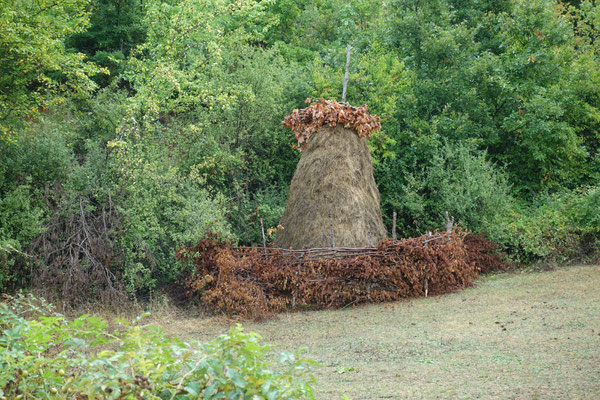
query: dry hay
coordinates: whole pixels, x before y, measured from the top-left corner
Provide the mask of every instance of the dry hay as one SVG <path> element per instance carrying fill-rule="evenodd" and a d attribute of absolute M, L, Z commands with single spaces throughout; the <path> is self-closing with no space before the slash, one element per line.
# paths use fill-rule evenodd
<path fill-rule="evenodd" d="M 379 194 L 373 175 L 373 168 L 367 143 L 353 131 L 338 124 L 336 127 L 323 126 L 313 135 L 302 155 L 291 183 L 287 205 L 280 224 L 285 228 L 278 231 L 275 241 L 276 246 L 284 248 L 307 248 L 331 246 L 330 225 L 330 216 L 332 221 L 335 245 L 342 247 L 359 247 L 377 243 L 387 236 L 383 223 L 379 203 Z"/>

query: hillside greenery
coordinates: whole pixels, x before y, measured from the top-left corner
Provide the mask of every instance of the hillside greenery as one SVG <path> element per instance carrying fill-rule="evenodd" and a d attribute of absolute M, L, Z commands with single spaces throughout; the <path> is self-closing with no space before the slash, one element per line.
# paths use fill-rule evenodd
<path fill-rule="evenodd" d="M 543 259 L 562 261 L 593 256 L 600 246 L 600 4 L 594 0 L 563 2 L 555 0 L 347 0 L 114 0 L 18 1 L 0 0 L 0 289 L 6 291 L 33 286 L 74 302 L 103 300 L 108 290 L 136 298 L 177 283 L 185 269 L 173 259 L 177 247 L 196 243 L 210 230 L 241 244 L 261 242 L 260 217 L 268 228 L 277 226 L 285 205 L 289 184 L 299 158 L 292 133 L 281 124 L 285 116 L 311 98 L 341 99 L 347 44 L 353 46 L 347 100 L 381 117 L 382 129 L 368 138 L 385 222 L 390 228 L 392 213 L 397 210 L 400 235 L 411 236 L 441 227 L 446 210 L 471 231 L 484 233 L 515 261 L 528 264 Z"/>

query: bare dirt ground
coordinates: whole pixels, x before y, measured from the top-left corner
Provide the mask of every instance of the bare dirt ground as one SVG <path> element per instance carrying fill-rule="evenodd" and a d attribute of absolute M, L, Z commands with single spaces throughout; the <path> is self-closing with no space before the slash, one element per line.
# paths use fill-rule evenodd
<path fill-rule="evenodd" d="M 600 399 L 600 266 L 562 267 L 548 272 L 509 273 L 481 278 L 473 288 L 445 296 L 327 311 L 290 313 L 262 323 L 244 323 L 246 330 L 258 332 L 277 351 L 292 351 L 306 346 L 308 356 L 323 364 L 315 370 L 317 394 L 319 399 L 341 399 L 344 394 L 353 400 L 366 399 Z M 168 333 L 184 338 L 207 340 L 228 329 L 237 322 L 222 317 L 202 318 L 187 318 L 170 315 L 154 320 Z"/>

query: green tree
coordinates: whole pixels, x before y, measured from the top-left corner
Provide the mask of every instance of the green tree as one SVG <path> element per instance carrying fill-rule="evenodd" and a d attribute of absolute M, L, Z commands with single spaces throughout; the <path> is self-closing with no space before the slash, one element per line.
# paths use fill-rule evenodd
<path fill-rule="evenodd" d="M 83 54 L 70 52 L 65 49 L 64 38 L 87 28 L 89 19 L 89 0 L 45 1 L 29 0 L 17 1 L 1 0 L 0 5 L 0 90 L 0 135 L 5 138 L 15 133 L 15 129 L 23 125 L 25 119 L 32 118 L 51 105 L 64 101 L 67 95 L 87 94 L 96 87 L 89 76 L 99 72 L 98 68 L 86 61 Z"/>
<path fill-rule="evenodd" d="M 144 15 L 144 5 L 142 0 L 95 0 L 92 5 L 92 9 L 89 19 L 89 27 L 85 30 L 69 36 L 66 41 L 68 48 L 73 48 L 87 55 L 90 61 L 109 70 L 111 74 L 100 74 L 94 76 L 94 80 L 101 86 L 107 86 L 112 80 L 117 78 L 122 71 L 124 62 L 134 48 L 144 40 L 145 34 L 142 19 Z"/>
<path fill-rule="evenodd" d="M 139 136 L 170 149 L 168 155 L 184 172 L 197 174 L 212 193 L 220 193 L 230 200 L 227 216 L 242 242 L 250 242 L 261 234 L 257 226 L 259 214 L 271 224 L 277 224 L 286 196 L 274 192 L 285 192 L 298 156 L 291 148 L 292 139 L 281 126 L 282 119 L 306 94 L 307 86 L 300 81 L 304 70 L 295 63 L 286 64 L 276 51 L 254 46 L 265 37 L 252 21 L 270 20 L 265 5 L 260 2 L 246 1 L 234 6 L 224 2 L 187 1 L 173 5 L 159 2 L 149 4 L 146 20 L 148 40 L 132 54 L 126 74 L 135 89 L 130 115 L 121 128 L 125 141 Z M 247 21 L 236 29 L 231 28 L 235 20 Z M 269 198 L 269 205 L 260 206 L 260 201 Z"/>
<path fill-rule="evenodd" d="M 579 182 L 592 182 L 597 170 L 597 156 L 596 123 L 598 114 L 596 60 L 578 42 L 571 23 L 561 10 L 559 4 L 551 0 L 494 2 L 397 0 L 391 3 L 386 10 L 384 23 L 375 27 L 386 51 L 401 60 L 407 69 L 408 85 L 396 102 L 395 110 L 384 126 L 386 133 L 395 143 L 387 148 L 398 157 L 378 166 L 378 176 L 382 192 L 382 200 L 389 213 L 403 202 L 402 177 L 416 170 L 417 166 L 427 165 L 443 141 L 475 143 L 495 163 L 505 165 L 514 191 L 525 197 L 535 196 L 539 192 L 577 186 Z M 365 93 L 362 98 L 370 104 L 369 95 Z M 394 81 L 389 74 L 386 80 Z"/>

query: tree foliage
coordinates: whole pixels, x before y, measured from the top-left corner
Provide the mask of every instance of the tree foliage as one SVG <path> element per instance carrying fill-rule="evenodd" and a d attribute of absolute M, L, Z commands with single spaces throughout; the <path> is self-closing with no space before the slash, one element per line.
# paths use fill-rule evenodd
<path fill-rule="evenodd" d="M 88 25 L 90 0 L 44 1 L 31 0 L 17 1 L 1 0 L 0 5 L 0 75 L 0 136 L 15 135 L 17 127 L 23 125 L 24 119 L 35 117 L 39 112 L 65 100 L 66 95 L 88 94 L 95 86 L 89 75 L 100 72 L 97 67 L 85 60 L 85 55 L 67 51 L 65 47 L 65 40 L 69 35 L 84 31 Z"/>
<path fill-rule="evenodd" d="M 303 145 L 318 121 L 353 123 L 361 115 L 358 126 L 369 142 L 385 221 L 390 227 L 392 212 L 397 211 L 400 231 L 409 236 L 437 228 L 447 210 L 472 231 L 485 233 L 516 259 L 528 262 L 557 254 L 566 246 L 586 253 L 596 246 L 598 197 L 594 195 L 600 178 L 600 99 L 599 4 L 591 0 L 566 3 L 555 0 L 393 0 L 386 2 L 375 0 L 266 0 L 73 0 L 0 2 L 0 286 L 13 288 L 31 284 L 32 265 L 66 277 L 69 270 L 55 251 L 49 259 L 37 244 L 50 239 L 49 252 L 67 248 L 81 227 L 67 233 L 58 222 L 79 221 L 82 208 L 87 221 L 102 222 L 102 210 L 114 209 L 118 217 L 107 236 L 115 245 L 110 271 L 133 297 L 178 281 L 185 271 L 173 259 L 177 246 L 196 244 L 209 228 L 244 244 L 261 241 L 260 218 L 267 228 L 277 226 L 284 209 L 289 186 L 299 155 L 291 145 Z M 332 99 L 309 107 L 311 113 L 301 112 L 306 97 L 333 99 L 341 97 L 347 44 L 352 46 L 347 97 L 351 104 L 367 104 L 379 122 L 358 109 L 349 114 Z M 91 257 L 78 254 L 73 271 L 93 272 Z M 296 139 L 280 122 L 296 109 L 286 121 L 299 135 Z"/>

